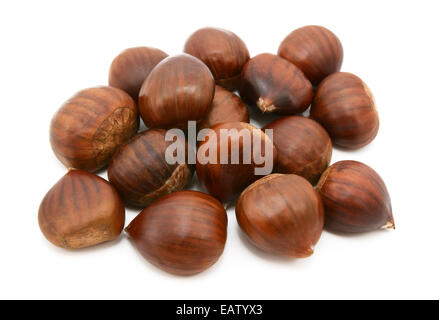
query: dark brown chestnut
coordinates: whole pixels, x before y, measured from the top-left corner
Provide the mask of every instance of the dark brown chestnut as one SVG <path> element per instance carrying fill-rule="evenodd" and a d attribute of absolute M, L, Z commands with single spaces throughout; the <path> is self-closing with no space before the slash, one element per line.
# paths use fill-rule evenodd
<path fill-rule="evenodd" d="M 376 137 L 379 127 L 379 119 L 372 93 L 364 82 L 358 77 L 352 74 L 343 72 L 335 73 L 328 77 L 321 83 L 317 89 L 310 113 L 311 117 L 316 120 L 325 127 L 331 137 L 333 143 L 344 148 L 354 149 L 359 148 L 368 144 Z"/>
<path fill-rule="evenodd" d="M 170 273 L 181 275 L 190 275 L 200 273 L 214 264 L 219 258 L 223 252 L 227 236 L 227 214 L 219 201 L 209 195 L 196 191 L 180 191 L 165 196 L 157 200 L 139 214 L 129 225 L 125 230 L 130 237 L 141 254 L 150 262 L 157 267 Z"/>
<path fill-rule="evenodd" d="M 249 52 L 244 42 L 235 34 L 227 30 L 215 28 L 204 28 L 198 30 L 189 37 L 184 46 L 184 52 L 194 56 L 203 61 L 210 69 L 216 81 L 216 83 L 230 90 L 236 90 L 239 82 L 239 76 L 242 69 L 245 64 L 249 59 Z"/>
<path fill-rule="evenodd" d="M 130 138 L 137 132 L 139 125 L 138 111 L 134 101 L 129 95 L 120 89 L 109 87 L 97 87 L 83 90 L 79 92 L 67 101 L 63 105 L 53 117 L 50 127 L 50 140 L 53 151 L 59 160 L 67 167 L 92 171 L 96 171 L 107 165 L 108 161 L 118 147 Z"/>
<path fill-rule="evenodd" d="M 321 26 L 305 26 L 290 33 L 282 42 L 278 50 L 278 55 L 294 64 L 302 70 L 306 76 L 314 85 L 318 85 L 324 78 L 331 74 L 340 70 L 343 59 L 343 48 L 341 43 L 337 36 L 329 30 Z"/>
<path fill-rule="evenodd" d="M 133 47 L 125 50 L 118 55 L 113 61 L 110 68 L 109 77 L 109 85 L 125 91 L 136 101 L 137 101 L 140 89 L 144 81 L 152 70 L 161 60 L 165 59 L 168 55 L 159 49 L 148 47 Z"/>
<path fill-rule="evenodd" d="M 360 162 L 354 161 L 340 161 L 330 166 L 323 174 L 317 186 L 317 190 L 320 194 L 322 198 L 325 210 L 325 228 L 333 231 L 340 232 L 353 233 L 370 231 L 382 228 L 394 228 L 394 221 L 393 217 L 390 197 L 386 187 L 380 176 L 370 167 Z"/>
<path fill-rule="evenodd" d="M 116 187 L 126 204 L 134 206 L 145 207 L 158 198 L 169 193 L 180 190 L 185 187 L 192 177 L 194 169 L 194 165 L 188 164 L 188 153 L 193 153 L 192 159 L 195 159 L 195 152 L 183 138 L 177 136 L 175 141 L 166 141 L 166 131 L 161 129 L 151 129 L 140 133 L 119 148 L 110 161 L 108 168 L 108 177 L 110 182 Z M 181 163 L 177 163 L 169 164 L 166 158 L 166 153 L 171 144 L 178 144 L 178 148 L 185 151 Z"/>
<path fill-rule="evenodd" d="M 228 122 L 249 122 L 249 115 L 247 107 L 245 103 L 235 94 L 219 86 L 216 86 L 215 91 L 214 97 L 211 108 L 208 113 L 203 119 L 197 127 L 197 128 L 201 129 L 206 128 L 210 128 L 218 124 Z"/>
<path fill-rule="evenodd" d="M 157 65 L 152 71 L 143 84 L 139 96 L 139 108 L 142 119 L 149 128 L 157 128 L 186 127 L 189 120 L 199 121 L 208 113 L 214 96 L 215 86 L 215 82 L 210 71 L 202 61 L 188 54 L 183 54 L 166 58 Z"/>
<path fill-rule="evenodd" d="M 236 198 L 243 189 L 256 180 L 270 173 L 276 161 L 277 154 L 271 139 L 261 130 L 247 123 L 237 122 L 228 122 L 214 126 L 211 132 L 204 137 L 204 141 L 200 143 L 197 153 L 197 158 L 196 169 L 197 175 L 203 187 L 212 195 L 221 201 L 227 204 Z M 260 157 L 255 157 L 258 153 Z"/>
<path fill-rule="evenodd" d="M 271 174 L 255 182 L 242 192 L 236 206 L 236 216 L 240 227 L 255 246 L 267 252 L 289 257 L 302 258 L 310 256 L 321 235 L 324 223 L 324 215 L 322 201 L 309 182 L 302 177 L 292 174 Z"/>
<path fill-rule="evenodd" d="M 263 112 L 273 112 L 281 114 L 294 114 L 304 112 L 308 107 L 312 101 L 313 91 L 312 85 L 299 68 L 286 60 L 274 55 L 266 53 L 267 54 L 261 54 L 251 59 L 244 67 L 241 74 L 241 79 L 239 93 L 242 99 L 250 105 L 256 106 Z"/>
<path fill-rule="evenodd" d="M 49 190 L 42 201 L 39 209 L 38 218 L 41 231 L 48 240 L 55 245 L 63 248 L 76 249 L 90 246 L 117 238 L 122 231 L 125 220 L 125 209 L 119 195 L 112 185 L 105 180 L 91 173 L 85 171 L 72 169 Z"/>
<path fill-rule="evenodd" d="M 313 120 L 299 116 L 287 116 L 278 119 L 265 126 L 263 130 L 269 129 L 273 129 L 273 142 L 278 152 L 278 156 L 275 171 L 279 173 L 291 173 L 299 175 L 305 178 L 312 184 L 316 183 L 325 169 L 327 168 L 330 162 L 332 154 L 332 145 L 331 140 L 327 132 L 320 124 Z"/>

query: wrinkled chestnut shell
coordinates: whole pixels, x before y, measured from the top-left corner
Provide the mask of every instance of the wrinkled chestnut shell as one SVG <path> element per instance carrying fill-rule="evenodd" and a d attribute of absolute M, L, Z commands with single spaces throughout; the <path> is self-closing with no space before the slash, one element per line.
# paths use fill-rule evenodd
<path fill-rule="evenodd" d="M 244 42 L 235 34 L 226 30 L 214 28 L 205 28 L 198 30 L 189 37 L 184 46 L 184 52 L 194 56 L 203 61 L 210 69 L 218 85 L 222 86 L 229 90 L 236 90 L 238 86 L 240 73 L 244 65 L 249 59 L 249 52 Z"/>
<path fill-rule="evenodd" d="M 331 75 L 322 82 L 317 89 L 316 93 L 310 113 L 311 117 L 316 120 L 324 126 L 328 132 L 334 144 L 345 148 L 354 149 L 362 147 L 368 144 L 376 137 L 379 127 L 379 119 L 372 93 L 363 81 L 355 75 L 349 73 L 339 72 Z"/>
<path fill-rule="evenodd" d="M 166 194 L 174 192 L 183 189 L 191 179 L 194 171 L 194 165 L 187 164 L 187 158 L 188 152 L 194 152 L 185 140 L 181 138 L 176 138 L 186 152 L 185 158 L 186 162 L 181 164 L 177 163 L 173 164 L 168 164 L 166 160 L 166 149 L 175 142 L 165 140 L 166 130 L 158 129 L 150 129 L 139 134 L 119 148 L 110 161 L 108 169 L 108 177 L 110 182 L 116 187 L 126 204 L 141 207 L 145 207 L 158 198 Z"/>
<path fill-rule="evenodd" d="M 198 129 L 209 128 L 221 123 L 230 122 L 249 122 L 249 113 L 246 104 L 235 94 L 219 86 L 216 86 L 214 98 L 212 102 L 212 105 L 208 113 L 200 123 L 197 127 Z"/>
<path fill-rule="evenodd" d="M 66 167 L 92 171 L 96 171 L 107 165 L 108 161 L 118 147 L 130 138 L 137 132 L 139 125 L 138 111 L 134 101 L 128 94 L 119 89 L 110 87 L 98 87 L 83 90 L 79 92 L 66 102 L 57 112 L 52 119 L 50 127 L 50 140 L 52 148 L 56 156 Z"/>
<path fill-rule="evenodd" d="M 139 108 L 142 119 L 149 128 L 157 128 L 186 127 L 189 120 L 199 121 L 206 115 L 210 108 L 214 96 L 215 86 L 215 82 L 211 73 L 205 64 L 197 58 L 186 54 L 165 58 L 152 71 L 143 84 L 139 94 Z"/>
<path fill-rule="evenodd" d="M 382 228 L 394 228 L 394 222 L 390 198 L 389 194 L 383 181 L 379 175 L 371 168 L 364 164 L 356 161 L 340 161 L 330 166 L 323 174 L 318 184 L 317 189 L 321 196 L 324 204 L 325 212 L 325 228 L 332 231 L 340 232 L 353 233 L 370 231 Z"/>
<path fill-rule="evenodd" d="M 261 136 L 262 146 L 261 148 L 263 156 L 268 156 L 265 146 L 265 142 L 272 147 L 273 153 L 273 167 L 276 163 L 277 152 L 270 138 L 261 130 L 247 123 L 237 122 L 229 122 L 214 126 L 212 129 L 214 135 L 208 134 L 203 142 L 198 146 L 196 170 L 198 178 L 204 188 L 212 195 L 222 202 L 227 204 L 234 200 L 245 187 L 261 177 L 260 175 L 255 175 L 255 167 L 264 167 L 265 163 L 261 164 L 255 164 L 253 156 L 253 146 L 252 149 L 251 163 L 247 164 L 243 164 L 243 145 L 252 143 L 240 137 L 238 144 L 240 149 L 239 164 L 235 164 L 231 163 L 231 148 L 237 141 L 237 136 L 229 137 L 224 141 L 220 141 L 220 133 L 222 129 L 228 130 L 235 129 L 239 132 L 244 129 L 249 130 L 253 134 L 257 134 Z M 199 161 L 200 157 L 200 153 L 208 154 L 209 146 L 216 138 L 217 156 L 216 163 L 211 163 L 203 164 Z M 220 149 L 228 150 L 228 155 L 227 164 L 220 164 Z"/>
<path fill-rule="evenodd" d="M 277 119 L 265 126 L 263 130 L 269 129 L 273 129 L 273 142 L 278 152 L 278 156 L 275 171 L 279 173 L 294 174 L 300 175 L 313 184 L 317 182 L 323 172 L 328 166 L 330 162 L 332 154 L 332 144 L 329 136 L 325 129 L 318 123 L 313 120 L 299 116 L 288 116 Z"/>
<path fill-rule="evenodd" d="M 39 225 L 42 232 L 49 241 L 58 247 L 76 249 L 90 246 L 117 238 L 123 229 L 125 218 L 125 210 L 122 201 L 113 186 L 103 179 L 91 173 L 80 170 L 71 170 L 56 183 L 47 193 L 41 203 L 38 215 Z"/>
<path fill-rule="evenodd" d="M 340 70 L 343 59 L 343 48 L 341 42 L 332 32 L 325 28 L 320 26 L 305 26 L 290 33 L 282 42 L 278 50 L 278 55 L 294 64 L 303 71 L 306 76 L 314 85 L 318 85 L 324 78 L 331 74 Z"/>
<path fill-rule="evenodd" d="M 125 91 L 136 101 L 137 101 L 140 89 L 144 81 L 152 70 L 161 60 L 165 59 L 168 55 L 159 49 L 147 47 L 136 47 L 127 49 L 120 53 L 113 61 L 110 68 L 109 77 L 109 85 Z"/>
<path fill-rule="evenodd" d="M 214 264 L 219 258 L 224 250 L 227 234 L 227 215 L 220 202 L 208 195 L 197 191 L 181 191 L 165 196 L 155 201 L 135 218 L 125 230 L 130 237 L 141 254 L 150 262 L 157 267 L 170 273 L 181 275 L 190 275 L 200 273 Z"/>
<path fill-rule="evenodd" d="M 239 91 L 241 98 L 250 105 L 256 106 L 263 112 L 274 112 L 280 114 L 294 114 L 304 112 L 311 103 L 313 95 L 313 89 L 311 83 L 306 79 L 301 70 L 289 62 L 275 55 L 269 54 L 261 54 L 251 59 L 244 67 L 241 74 L 241 79 Z"/>
<path fill-rule="evenodd" d="M 240 227 L 255 246 L 267 252 L 289 257 L 302 258 L 310 256 L 313 252 L 315 246 L 319 239 L 322 232 L 324 221 L 323 205 L 319 196 L 308 181 L 299 176 L 291 174 L 272 174 L 257 181 L 244 190 L 239 199 L 236 206 L 236 216 Z"/>

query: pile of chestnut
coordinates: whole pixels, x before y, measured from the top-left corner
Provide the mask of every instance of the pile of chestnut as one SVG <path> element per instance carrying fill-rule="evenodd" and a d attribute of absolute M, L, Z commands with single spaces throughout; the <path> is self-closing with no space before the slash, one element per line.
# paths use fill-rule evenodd
<path fill-rule="evenodd" d="M 343 49 L 338 37 L 322 26 L 306 26 L 291 32 L 280 44 L 277 55 L 266 53 L 251 58 L 244 42 L 234 33 L 222 29 L 204 28 L 193 33 L 185 43 L 184 54 L 169 57 L 163 51 L 148 47 L 130 48 L 119 54 L 111 63 L 109 85 L 82 90 L 65 102 L 53 117 L 50 127 L 50 142 L 56 156 L 70 171 L 47 192 L 39 208 L 39 225 L 45 237 L 56 246 L 73 249 L 86 247 L 114 239 L 121 234 L 125 223 L 125 206 L 144 209 L 124 230 L 144 257 L 159 268 L 175 274 L 189 275 L 201 272 L 216 262 L 222 253 L 226 242 L 228 218 L 224 206 L 236 203 L 236 217 L 240 227 L 254 245 L 262 250 L 283 256 L 301 258 L 310 256 L 324 228 L 339 233 L 365 232 L 383 228 L 394 228 L 390 198 L 384 182 L 371 167 L 356 161 L 341 161 L 330 165 L 333 144 L 344 149 L 357 149 L 370 143 L 378 133 L 379 121 L 372 92 L 360 78 L 350 73 L 340 72 L 343 58 Z M 188 121 L 196 121 L 197 129 L 211 128 L 214 133 L 223 129 L 250 130 L 273 149 L 273 173 L 263 176 L 254 173 L 258 163 L 200 163 L 196 153 L 204 152 L 211 143 L 244 146 L 241 138 L 216 141 L 216 135 L 208 135 L 197 146 L 178 136 L 173 142 L 165 138 L 168 129 L 177 128 L 187 131 Z M 280 116 L 261 129 L 249 124 L 248 107 L 260 109 L 260 113 L 273 113 Z M 187 158 L 197 159 L 196 164 L 188 162 L 171 164 L 166 161 L 166 151 L 171 143 L 181 144 Z M 195 172 L 205 192 L 183 190 L 192 180 Z M 108 166 L 108 181 L 94 174 Z M 140 117 L 148 128 L 138 133 Z M 271 137 L 265 133 L 267 128 L 272 130 Z M 309 116 L 302 115 L 310 107 Z"/>

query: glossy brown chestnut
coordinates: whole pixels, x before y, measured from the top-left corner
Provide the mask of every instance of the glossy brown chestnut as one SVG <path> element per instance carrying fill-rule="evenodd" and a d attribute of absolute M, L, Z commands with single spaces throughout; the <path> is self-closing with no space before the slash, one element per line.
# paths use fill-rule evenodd
<path fill-rule="evenodd" d="M 50 127 L 50 140 L 53 151 L 59 160 L 67 167 L 92 171 L 96 171 L 107 165 L 108 161 L 118 147 L 130 138 L 137 132 L 139 125 L 138 111 L 134 101 L 129 95 L 120 89 L 109 87 L 97 87 L 83 90 L 79 92 L 66 102 L 57 112 L 52 119 Z"/>
<path fill-rule="evenodd" d="M 194 169 L 194 165 L 190 165 L 187 160 L 189 152 L 193 153 L 192 159 L 196 159 L 194 151 L 183 138 L 177 137 L 176 141 L 165 141 L 166 130 L 158 129 L 151 129 L 140 133 L 119 148 L 110 161 L 108 168 L 108 177 L 110 182 L 116 187 L 126 204 L 134 206 L 145 207 L 158 198 L 166 194 L 181 190 L 191 180 Z M 184 162 L 180 163 L 169 164 L 166 159 L 166 151 L 169 146 L 177 142 L 183 151 L 185 149 Z"/>
<path fill-rule="evenodd" d="M 320 194 L 324 203 L 325 213 L 325 228 L 331 231 L 353 233 L 370 231 L 382 228 L 394 228 L 394 222 L 390 198 L 389 194 L 383 181 L 379 175 L 371 168 L 361 162 L 353 161 L 340 161 L 330 166 L 323 174 L 317 186 L 317 190 Z"/>
<path fill-rule="evenodd" d="M 208 195 L 197 191 L 180 191 L 165 196 L 155 201 L 135 218 L 125 230 L 130 237 L 141 254 L 156 267 L 171 273 L 181 275 L 190 275 L 200 273 L 214 264 L 219 258 L 223 252 L 227 236 L 227 215 L 220 202 Z"/>
<path fill-rule="evenodd" d="M 379 119 L 372 93 L 363 81 L 355 75 L 348 73 L 340 72 L 333 74 L 325 79 L 318 87 L 316 93 L 310 113 L 311 118 L 316 120 L 325 127 L 331 137 L 333 143 L 344 148 L 354 149 L 359 148 L 368 144 L 376 137 L 379 127 Z"/>
<path fill-rule="evenodd" d="M 275 171 L 279 173 L 291 173 L 299 175 L 303 177 L 313 184 L 317 182 L 323 172 L 328 166 L 330 162 L 332 154 L 332 144 L 329 136 L 325 129 L 318 123 L 313 120 L 299 116 L 287 116 L 278 119 L 265 126 L 263 130 L 268 129 L 273 129 L 273 142 L 278 152 L 278 156 Z"/>
<path fill-rule="evenodd" d="M 249 52 L 244 42 L 235 34 L 227 30 L 215 28 L 204 28 L 198 30 L 189 37 L 184 46 L 184 52 L 194 56 L 203 61 L 209 68 L 218 84 L 230 90 L 236 90 L 239 82 L 239 76 L 242 69 L 245 64 L 249 59 Z"/>
<path fill-rule="evenodd" d="M 206 115 L 210 108 L 214 96 L 215 86 L 215 82 L 211 73 L 205 64 L 200 60 L 188 54 L 183 54 L 164 59 L 154 68 L 143 84 L 139 96 L 139 108 L 142 119 L 149 128 L 157 128 L 186 127 L 189 120 L 199 121 Z"/>
<path fill-rule="evenodd" d="M 229 122 L 214 126 L 211 131 L 200 144 L 197 153 L 197 159 L 196 170 L 198 178 L 205 189 L 212 195 L 221 201 L 227 204 L 235 199 L 243 189 L 256 180 L 263 176 L 256 173 L 255 168 L 265 168 L 270 169 L 270 162 L 273 166 L 276 162 L 276 150 L 270 138 L 261 130 L 247 123 L 237 122 Z M 256 160 L 254 156 L 255 150 L 261 151 L 262 159 Z M 225 155 L 224 159 L 221 159 L 221 149 Z M 257 137 L 261 142 L 255 143 Z M 200 161 L 204 157 L 207 161 Z M 232 134 L 234 130 L 236 134 Z M 226 134 L 222 136 L 222 132 Z"/>
<path fill-rule="evenodd" d="M 55 245 L 63 248 L 76 249 L 90 246 L 117 238 L 122 231 L 125 220 L 125 210 L 122 201 L 113 186 L 105 180 L 91 173 L 85 171 L 72 169 L 51 188 L 45 196 L 40 205 L 38 217 L 40 229 L 46 238 Z"/>
<path fill-rule="evenodd" d="M 339 39 L 329 30 L 320 26 L 305 26 L 290 33 L 282 42 L 278 50 L 278 55 L 294 64 L 302 70 L 306 76 L 314 85 L 318 85 L 324 78 L 331 74 L 340 70 L 343 59 L 343 48 Z"/>
<path fill-rule="evenodd" d="M 215 93 L 211 108 L 208 113 L 203 119 L 197 127 L 198 129 L 209 128 L 221 123 L 230 122 L 249 122 L 249 115 L 247 107 L 243 101 L 235 94 L 219 86 L 216 86 Z"/>
<path fill-rule="evenodd" d="M 302 258 L 310 256 L 322 232 L 324 221 L 324 215 L 322 201 L 309 182 L 302 177 L 292 174 L 271 174 L 257 181 L 244 190 L 239 199 L 236 206 L 236 216 L 240 227 L 255 246 L 267 252 L 289 257 Z"/>
<path fill-rule="evenodd" d="M 284 59 L 272 54 L 260 54 L 250 60 L 244 67 L 241 74 L 241 79 L 239 91 L 241 98 L 250 105 L 256 106 L 263 112 L 273 112 L 281 114 L 294 114 L 304 112 L 308 107 L 312 101 L 313 91 L 312 85 L 299 68 Z"/>
<path fill-rule="evenodd" d="M 110 68 L 109 77 L 109 85 L 125 91 L 136 101 L 137 101 L 140 89 L 144 81 L 152 70 L 161 60 L 165 59 L 168 55 L 159 49 L 147 47 L 133 47 L 125 50 L 118 55 L 113 61 Z"/>

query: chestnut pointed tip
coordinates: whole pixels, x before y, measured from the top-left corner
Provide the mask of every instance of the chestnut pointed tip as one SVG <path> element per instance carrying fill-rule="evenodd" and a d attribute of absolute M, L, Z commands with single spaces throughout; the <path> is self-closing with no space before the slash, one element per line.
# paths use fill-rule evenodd
<path fill-rule="evenodd" d="M 395 230 L 395 224 L 393 219 L 391 219 L 391 220 L 386 223 L 386 224 L 381 227 L 383 229 L 391 229 Z"/>
<path fill-rule="evenodd" d="M 276 106 L 268 102 L 264 99 L 263 98 L 259 98 L 257 102 L 258 109 L 259 108 L 262 112 L 263 113 L 270 113 L 276 110 Z"/>

